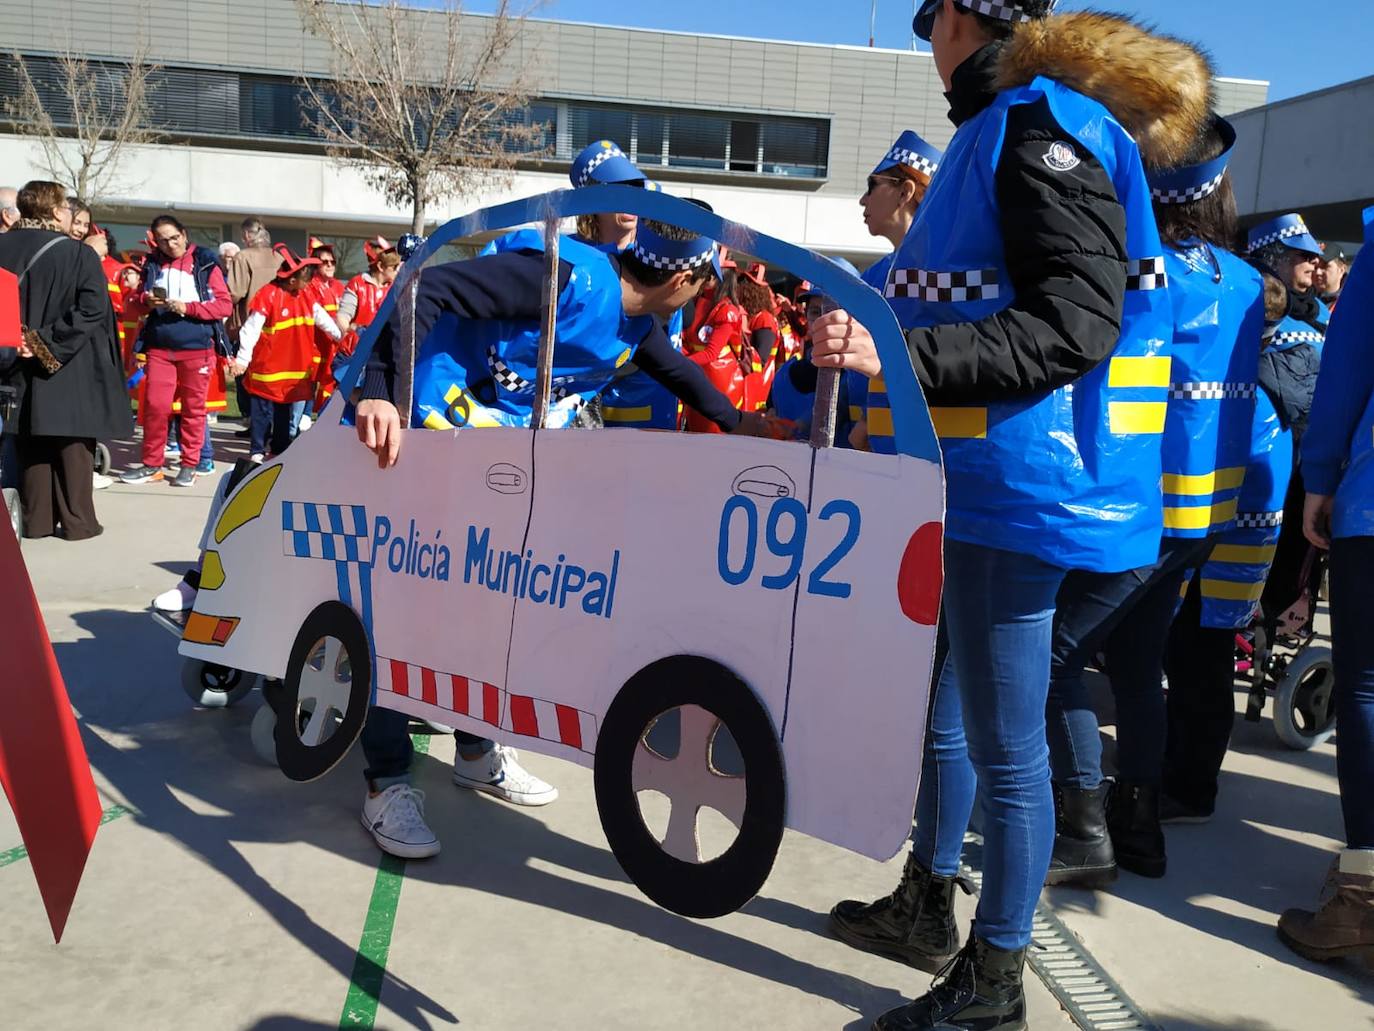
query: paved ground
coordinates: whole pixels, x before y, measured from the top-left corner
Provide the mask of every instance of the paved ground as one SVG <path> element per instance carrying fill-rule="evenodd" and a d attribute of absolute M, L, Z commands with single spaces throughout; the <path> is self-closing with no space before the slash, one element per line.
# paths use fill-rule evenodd
<path fill-rule="evenodd" d="M 710 923 L 684 920 L 652 906 L 627 882 L 601 838 L 587 770 L 529 755 L 529 766 L 561 788 L 561 800 L 544 810 L 520 810 L 458 791 L 447 781 L 452 739 L 435 736 L 417 774 L 445 852 L 427 863 L 384 864 L 357 821 L 362 768 L 357 752 L 320 783 L 294 786 L 253 756 L 247 732 L 255 701 L 227 711 L 194 711 L 178 688 L 175 642 L 143 614 L 147 601 L 192 562 L 211 487 L 204 481 L 192 491 L 115 486 L 97 499 L 108 532 L 92 543 L 27 542 L 25 552 L 106 805 L 128 808 L 101 830 L 62 946 L 53 947 L 26 861 L 0 859 L 0 994 L 5 1026 L 20 1029 L 117 1028 L 304 1029 L 352 1026 L 495 1029 L 858 1028 L 928 979 L 895 964 L 853 952 L 824 935 L 824 913 L 841 896 L 876 897 L 896 883 L 901 859 L 884 865 L 790 834 L 764 892 L 740 913 Z M 1059 890 L 1051 899 L 1064 920 L 1157 1024 L 1173 1029 L 1357 1028 L 1374 1026 L 1374 976 L 1350 967 L 1321 968 L 1295 960 L 1277 943 L 1272 928 L 1277 911 L 1313 897 L 1339 832 L 1331 746 L 1302 755 L 1280 749 L 1268 723 L 1242 726 L 1226 772 L 1220 814 L 1210 826 L 1170 830 L 1170 877 L 1155 883 L 1125 876 L 1111 896 Z M 1073 1026 L 1038 981 L 1030 999 L 1036 1029 Z M 6 808 L 0 807 L 0 858 L 20 840 Z M 380 984 L 380 1005 L 370 1026 L 369 987 Z M 389 955 L 379 952 L 394 913 Z"/>

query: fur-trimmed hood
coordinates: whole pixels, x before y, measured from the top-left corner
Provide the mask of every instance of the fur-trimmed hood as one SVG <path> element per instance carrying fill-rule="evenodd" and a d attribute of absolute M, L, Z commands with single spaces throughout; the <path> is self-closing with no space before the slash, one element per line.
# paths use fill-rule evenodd
<path fill-rule="evenodd" d="M 1043 74 L 1105 105 L 1135 139 L 1147 168 L 1174 168 L 1186 161 L 1214 107 L 1214 70 L 1208 57 L 1193 44 L 1155 33 L 1123 16 L 1098 12 L 1073 12 L 1020 24 L 998 57 L 997 88 L 1001 90 L 1025 85 Z"/>

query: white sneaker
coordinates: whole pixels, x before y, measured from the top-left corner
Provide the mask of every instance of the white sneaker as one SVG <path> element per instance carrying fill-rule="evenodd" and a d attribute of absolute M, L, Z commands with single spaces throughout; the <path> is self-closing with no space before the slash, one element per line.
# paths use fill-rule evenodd
<path fill-rule="evenodd" d="M 472 760 L 464 759 L 460 750 L 455 757 L 453 780 L 456 785 L 487 793 L 516 805 L 534 807 L 546 805 L 558 798 L 558 790 L 530 773 L 519 764 L 517 750 L 496 744 L 491 750 Z"/>
<path fill-rule="evenodd" d="M 265 455 L 261 453 L 250 454 L 249 461 L 255 464 L 262 464 L 265 460 Z"/>
<path fill-rule="evenodd" d="M 93 490 L 102 490 L 109 487 L 114 483 L 113 479 L 97 472 L 93 474 Z"/>
<path fill-rule="evenodd" d="M 164 612 L 175 613 L 187 611 L 193 608 L 197 592 L 184 578 L 176 584 L 173 588 L 157 596 L 153 601 L 154 609 Z"/>
<path fill-rule="evenodd" d="M 312 424 L 311 416 L 303 414 L 300 419 L 298 425 L 298 432 L 303 432 L 309 430 Z"/>
<path fill-rule="evenodd" d="M 402 782 L 389 787 L 374 797 L 369 793 L 365 799 L 361 817 L 362 824 L 372 835 L 379 848 L 394 856 L 407 859 L 427 858 L 439 853 L 441 847 L 437 838 L 425 822 L 423 812 L 424 793 Z"/>

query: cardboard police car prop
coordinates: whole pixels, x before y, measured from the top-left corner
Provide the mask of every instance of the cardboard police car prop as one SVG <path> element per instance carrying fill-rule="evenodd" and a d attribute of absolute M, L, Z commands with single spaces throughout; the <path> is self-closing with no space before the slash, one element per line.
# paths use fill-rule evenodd
<path fill-rule="evenodd" d="M 610 846 L 630 878 L 654 901 L 684 915 L 709 916 L 735 911 L 763 885 L 786 826 L 878 859 L 890 858 L 907 838 L 917 785 L 941 582 L 942 477 L 937 442 L 895 319 L 877 293 L 824 258 L 728 222 L 686 202 L 626 186 L 560 192 L 479 212 L 443 226 L 406 266 L 331 401 L 311 430 L 233 489 L 209 531 L 196 604 L 186 623 L 180 652 L 195 660 L 283 679 L 275 729 L 277 762 L 293 780 L 321 777 L 348 752 L 373 704 L 594 768 L 598 808 Z M 347 399 L 381 326 L 399 303 L 403 338 L 418 269 L 443 244 L 478 232 L 602 211 L 627 212 L 681 225 L 813 282 L 872 331 L 885 365 L 899 455 L 885 456 L 756 438 L 647 432 L 564 432 L 534 428 L 407 429 L 399 463 L 382 471 L 348 424 Z M 739 833 L 722 855 L 702 862 L 696 827 L 704 806 L 728 817 Z M 666 793 L 672 805 L 665 833 L 652 834 L 638 805 L 640 791 Z M 397 380 L 409 377 L 400 346 Z"/>

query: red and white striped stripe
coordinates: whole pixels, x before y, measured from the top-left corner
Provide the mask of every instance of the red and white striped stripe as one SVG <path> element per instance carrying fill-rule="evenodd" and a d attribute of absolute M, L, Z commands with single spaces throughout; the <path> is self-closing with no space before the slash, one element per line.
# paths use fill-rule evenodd
<path fill-rule="evenodd" d="M 417 700 L 509 730 L 519 735 L 562 744 L 594 755 L 598 722 L 593 715 L 570 706 L 530 696 L 511 694 L 493 684 L 455 674 L 440 672 L 401 660 L 378 656 L 377 691 Z M 503 717 L 503 709 L 507 705 L 508 713 Z"/>
<path fill-rule="evenodd" d="M 495 726 L 501 726 L 502 708 L 505 692 L 497 686 L 459 675 L 440 672 L 403 661 L 378 656 L 378 691 L 416 699 L 452 712 L 463 714 Z"/>
<path fill-rule="evenodd" d="M 594 755 L 597 730 L 595 717 L 591 714 L 569 706 L 529 696 L 509 694 L 511 730 L 523 736 L 557 742 Z"/>

